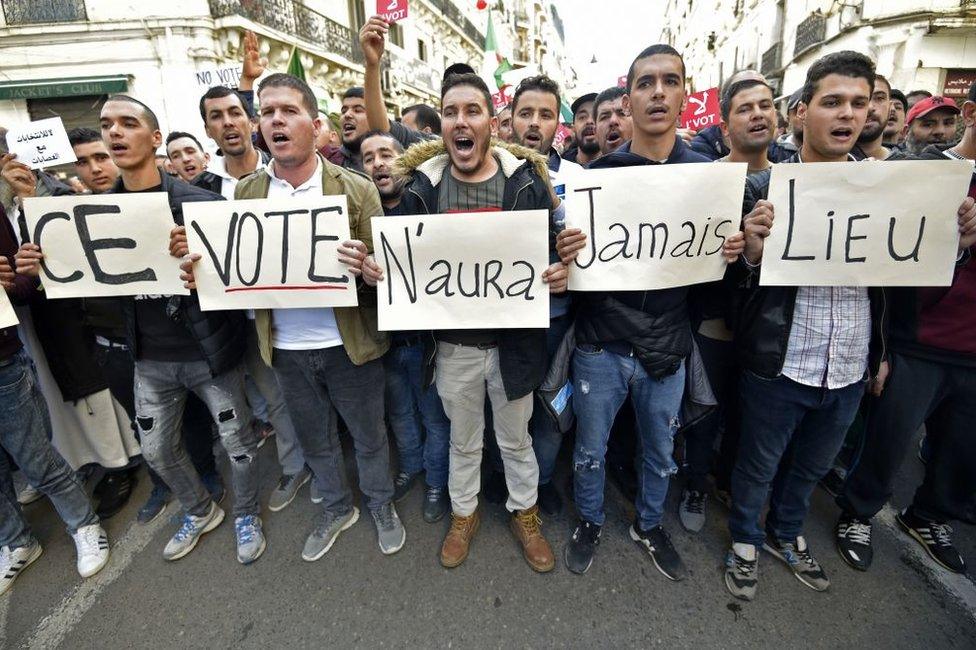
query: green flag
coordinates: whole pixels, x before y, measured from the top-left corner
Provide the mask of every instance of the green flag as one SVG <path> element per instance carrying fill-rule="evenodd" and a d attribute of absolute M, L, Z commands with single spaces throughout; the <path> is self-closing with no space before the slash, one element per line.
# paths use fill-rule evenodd
<path fill-rule="evenodd" d="M 300 58 L 300 54 L 297 46 L 294 46 L 286 69 L 287 73 L 300 79 L 306 82 L 306 75 Z"/>
<path fill-rule="evenodd" d="M 513 67 L 507 59 L 498 50 L 498 45 L 492 18 L 490 10 L 489 13 L 484 49 L 486 62 L 492 72 L 497 87 L 501 89 L 505 84 L 502 78 L 503 74 L 513 69 Z M 494 61 L 489 62 L 489 57 L 493 57 Z"/>

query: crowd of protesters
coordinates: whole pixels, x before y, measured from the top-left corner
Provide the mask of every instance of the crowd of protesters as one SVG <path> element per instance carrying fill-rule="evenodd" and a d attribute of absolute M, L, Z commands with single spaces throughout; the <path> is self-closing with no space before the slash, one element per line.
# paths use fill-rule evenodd
<path fill-rule="evenodd" d="M 300 555 L 307 561 L 319 560 L 361 515 L 346 476 L 341 437 L 351 437 L 363 506 L 373 521 L 381 554 L 397 553 L 407 537 L 395 503 L 419 497 L 425 524 L 449 520 L 439 556 L 445 568 L 463 564 L 479 528 L 483 501 L 506 508 L 526 562 L 538 573 L 556 568 L 555 537 L 567 570 L 583 575 L 593 563 L 604 531 L 607 478 L 635 505 L 630 537 L 664 577 L 679 582 L 688 571 L 664 524 L 669 489 L 681 490 L 677 521 L 690 533 L 701 532 L 717 501 L 727 509 L 729 539 L 724 582 L 731 595 L 750 601 L 758 590 L 760 550 L 783 562 L 805 587 L 824 592 L 831 582 L 804 536 L 804 525 L 818 481 L 837 497 L 836 549 L 849 566 L 865 572 L 872 564 L 872 521 L 891 496 L 895 477 L 923 424 L 924 479 L 896 521 L 944 569 L 963 574 L 967 566 L 953 544 L 951 522 L 976 523 L 976 250 L 976 175 L 958 203 L 959 244 L 951 286 L 935 288 L 781 287 L 760 285 L 763 244 L 778 216 L 767 197 L 773 165 L 878 160 L 976 160 L 976 84 L 963 104 L 924 91 L 900 92 L 861 53 L 837 51 L 814 62 L 780 115 L 772 86 L 755 70 L 738 71 L 721 87 L 721 123 L 696 133 L 678 126 L 688 91 L 682 54 L 667 45 L 651 45 L 635 56 L 622 86 L 567 99 L 545 74 L 523 79 L 508 106 L 497 108 L 486 83 L 462 62 L 444 72 L 440 106 L 414 105 L 390 119 L 380 80 L 388 23 L 373 16 L 359 34 L 365 61 L 364 84 L 344 90 L 337 119 L 323 113 L 305 81 L 266 69 L 253 34 L 245 35 L 241 85 L 210 88 L 199 100 L 200 119 L 217 155 L 185 129 L 163 134 L 153 108 L 128 95 L 110 96 L 91 126 L 70 131 L 77 177 L 69 185 L 6 154 L 0 157 L 0 279 L 22 322 L 0 332 L 0 594 L 42 553 L 21 506 L 46 495 L 76 541 L 79 574 L 90 577 L 108 563 L 111 544 L 99 522 L 123 510 L 145 465 L 152 490 L 136 517 L 147 524 L 175 506 L 181 521 L 162 552 L 167 561 L 184 557 L 224 519 L 225 486 L 213 450 L 217 439 L 228 458 L 237 559 L 248 565 L 266 551 L 265 514 L 287 508 L 305 484 L 319 509 Z M 550 328 L 379 332 L 374 301 L 361 298 L 359 307 L 202 311 L 194 290 L 198 254 L 189 250 L 182 223 L 186 202 L 345 194 L 351 235 L 337 254 L 367 297 L 385 273 L 372 251 L 371 216 L 543 210 L 550 214 Z M 573 260 L 587 245 L 584 232 L 564 225 L 565 180 L 581 169 L 746 162 L 741 228 L 721 250 L 729 266 L 722 282 L 648 291 L 566 291 Z M 60 252 L 28 241 L 22 199 L 83 193 L 165 192 L 174 222 L 169 245 L 191 294 L 56 300 L 45 298 L 41 267 Z M 575 424 L 567 433 L 543 405 L 539 387 L 554 363 L 567 364 Z M 692 357 L 700 360 L 719 406 L 692 421 L 682 417 Z M 257 448 L 273 438 L 282 475 L 270 495 L 259 493 Z M 571 100 L 572 136 L 555 148 L 562 99 Z M 543 531 L 542 520 L 568 507 L 576 513 L 570 529 Z M 558 485 L 560 459 L 568 458 L 571 484 Z M 569 335 L 572 356 L 558 354 Z"/>

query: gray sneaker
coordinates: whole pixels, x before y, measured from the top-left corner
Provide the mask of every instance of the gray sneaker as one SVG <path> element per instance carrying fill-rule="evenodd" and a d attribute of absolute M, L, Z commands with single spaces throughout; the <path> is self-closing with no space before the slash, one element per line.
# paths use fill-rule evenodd
<path fill-rule="evenodd" d="M 794 541 L 787 541 L 777 540 L 767 532 L 767 538 L 763 545 L 764 549 L 788 565 L 798 580 L 815 591 L 825 591 L 829 588 L 830 582 L 823 569 L 812 555 L 803 536 L 797 536 Z"/>
<path fill-rule="evenodd" d="M 291 475 L 282 475 L 277 485 L 269 497 L 268 507 L 270 511 L 277 512 L 288 506 L 294 499 L 301 487 L 310 481 L 311 473 L 307 468 L 303 468 L 299 473 Z"/>
<path fill-rule="evenodd" d="M 338 516 L 328 512 L 324 512 L 312 533 L 307 538 L 301 557 L 306 561 L 313 561 L 317 560 L 330 550 L 336 539 L 341 532 L 351 527 L 359 520 L 359 510 L 354 506 L 350 511 L 342 515 Z"/>
<path fill-rule="evenodd" d="M 370 511 L 376 526 L 379 546 L 383 554 L 388 555 L 394 554 L 401 549 L 405 542 L 406 533 L 392 502 Z"/>
<path fill-rule="evenodd" d="M 681 503 L 679 507 L 679 518 L 682 525 L 687 531 L 694 533 L 700 532 L 705 523 L 705 507 L 707 496 L 705 493 L 693 490 L 685 489 L 682 494 Z"/>
<path fill-rule="evenodd" d="M 244 515 L 236 518 L 234 523 L 237 546 L 237 559 L 242 564 L 250 564 L 259 558 L 266 548 L 266 542 L 263 532 L 261 518 L 255 515 Z"/>
<path fill-rule="evenodd" d="M 198 517 L 188 514 L 184 515 L 180 528 L 167 544 L 163 551 L 164 559 L 172 561 L 182 558 L 194 549 L 202 535 L 213 530 L 223 521 L 224 512 L 215 502 L 211 502 L 210 509 L 206 515 Z"/>
<path fill-rule="evenodd" d="M 725 581 L 728 590 L 735 597 L 742 600 L 752 601 L 756 594 L 758 579 L 758 549 L 752 545 L 744 544 L 734 544 L 727 554 L 726 561 Z"/>

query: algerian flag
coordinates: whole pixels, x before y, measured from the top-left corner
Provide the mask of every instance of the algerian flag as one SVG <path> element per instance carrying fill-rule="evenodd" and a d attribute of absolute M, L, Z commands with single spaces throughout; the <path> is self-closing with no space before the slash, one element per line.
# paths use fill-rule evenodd
<path fill-rule="evenodd" d="M 561 99 L 560 106 L 561 122 L 568 124 L 572 124 L 574 120 L 573 113 L 570 106 L 566 103 L 565 99 Z"/>
<path fill-rule="evenodd" d="M 484 49 L 484 63 L 482 69 L 482 76 L 485 80 L 490 83 L 490 78 L 494 80 L 496 89 L 502 88 L 505 84 L 502 78 L 503 73 L 512 70 L 512 66 L 506 57 L 502 55 L 498 48 L 498 44 L 490 10 L 489 11 L 487 28 Z"/>
<path fill-rule="evenodd" d="M 300 55 L 298 48 L 294 46 L 288 62 L 286 73 L 305 81 L 306 81 L 305 71 L 301 62 Z"/>

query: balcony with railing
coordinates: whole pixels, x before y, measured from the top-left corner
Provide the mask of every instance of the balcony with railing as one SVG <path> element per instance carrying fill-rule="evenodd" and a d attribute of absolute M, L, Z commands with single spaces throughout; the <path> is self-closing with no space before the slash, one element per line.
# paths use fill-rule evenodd
<path fill-rule="evenodd" d="M 336 54 L 354 63 L 363 64 L 364 60 L 358 41 L 358 36 L 349 28 L 306 6 L 298 0 L 209 0 L 210 12 L 213 19 L 237 15 L 280 32 L 298 37 L 319 49 Z"/>
<path fill-rule="evenodd" d="M 6 25 L 22 25 L 87 21 L 87 13 L 84 0 L 0 0 Z"/>
<path fill-rule="evenodd" d="M 761 61 L 760 72 L 764 75 L 768 75 L 782 67 L 782 42 L 777 42 L 769 48 L 762 54 Z"/>
<path fill-rule="evenodd" d="M 826 17 L 819 11 L 815 11 L 800 23 L 796 28 L 793 55 L 794 59 L 799 56 L 804 52 L 818 45 L 824 41 L 826 34 Z"/>
<path fill-rule="evenodd" d="M 441 13 L 441 15 L 449 21 L 454 23 L 466 36 L 479 46 L 483 45 L 484 40 L 484 36 L 453 2 L 449 0 L 429 0 Z"/>

